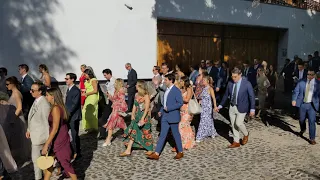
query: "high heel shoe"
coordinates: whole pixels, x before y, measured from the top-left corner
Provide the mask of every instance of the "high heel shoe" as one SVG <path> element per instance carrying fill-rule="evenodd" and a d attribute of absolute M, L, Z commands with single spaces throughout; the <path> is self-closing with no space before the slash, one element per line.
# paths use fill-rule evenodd
<path fill-rule="evenodd" d="M 110 146 L 111 144 L 111 142 L 108 143 L 104 142 L 102 146 L 103 147 Z"/>
<path fill-rule="evenodd" d="M 124 152 L 122 153 L 118 156 L 123 157 L 128 157 L 132 155 L 130 154 L 128 154 Z"/>

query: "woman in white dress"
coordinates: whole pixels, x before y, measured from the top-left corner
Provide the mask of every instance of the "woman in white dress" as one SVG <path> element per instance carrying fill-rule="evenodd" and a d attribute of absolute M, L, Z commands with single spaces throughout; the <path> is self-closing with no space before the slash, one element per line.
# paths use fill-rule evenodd
<path fill-rule="evenodd" d="M 12 153 L 15 158 L 18 158 L 15 160 L 22 161 L 26 161 L 28 158 L 30 154 L 31 150 L 31 146 L 30 141 L 26 139 L 24 135 L 27 129 L 27 125 L 25 120 L 24 117 L 22 109 L 22 95 L 20 91 L 19 92 L 20 83 L 15 76 L 13 76 L 6 79 L 6 86 L 8 90 L 12 92 L 12 94 L 7 102 L 15 107 L 15 116 L 22 122 L 17 122 L 17 128 L 21 128 L 18 130 L 23 132 L 18 134 L 22 134 L 22 137 L 17 137 L 18 140 L 13 143 L 15 147 L 12 147 Z"/>

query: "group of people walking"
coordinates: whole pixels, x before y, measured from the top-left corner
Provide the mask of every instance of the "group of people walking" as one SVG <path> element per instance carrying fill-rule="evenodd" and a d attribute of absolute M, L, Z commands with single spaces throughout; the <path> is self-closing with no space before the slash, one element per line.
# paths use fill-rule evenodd
<path fill-rule="evenodd" d="M 4 174 L 5 170 L 9 172 L 15 172 L 20 161 L 24 162 L 30 154 L 34 165 L 35 179 L 42 179 L 43 175 L 36 162 L 41 155 L 54 154 L 60 171 L 67 177 L 78 179 L 72 165 L 71 161 L 81 158 L 79 131 L 80 121 L 84 130 L 88 133 L 99 132 L 98 138 L 105 140 L 102 146 L 107 147 L 112 145 L 112 136 L 119 129 L 123 130 L 122 140 L 126 148 L 120 153 L 120 157 L 131 156 L 133 148 L 144 149 L 147 159 L 159 160 L 163 148 L 168 138 L 172 136 L 175 142 L 172 151 L 177 153 L 174 159 L 178 160 L 184 157 L 184 151 L 192 148 L 208 137 L 213 138 L 219 135 L 215 128 L 214 117 L 230 100 L 228 107 L 233 141 L 228 147 L 235 148 L 248 143 L 249 137 L 244 121 L 247 114 L 252 117 L 264 110 L 266 97 L 276 88 L 277 75 L 273 69 L 260 64 L 255 59 L 253 69 L 247 64 L 229 70 L 227 64 L 216 60 L 213 67 L 211 61 L 201 61 L 200 66 L 190 66 L 191 73 L 189 77 L 182 72 L 180 66 L 176 65 L 175 70 L 171 72 L 167 63 L 152 68 L 153 76 L 150 89 L 147 82 L 137 79 L 137 73 L 132 67 L 130 63 L 124 64 L 128 74 L 128 80 L 125 85 L 123 78 L 113 78 L 111 69 L 105 69 L 102 73 L 107 81 L 105 85 L 100 85 L 93 70 L 90 66 L 82 65 L 79 88 L 75 83 L 78 79 L 75 73 L 67 73 L 65 79 L 67 90 L 64 96 L 60 89 L 52 85 L 48 69 L 45 65 L 40 65 L 39 70 L 43 75 L 40 81 L 35 81 L 28 75 L 29 67 L 25 64 L 19 65 L 20 81 L 15 77 L 6 77 L 7 72 L 6 68 L 0 68 L 1 83 L 5 82 L 0 88 L 0 113 L 7 114 L 6 116 L 0 116 L 0 135 L 4 133 L 6 138 L 1 137 L 1 149 L 9 153 L 0 153 L 0 179 Z M 308 69 L 306 78 L 301 78 L 293 92 L 292 105 L 300 108 L 300 114 L 301 136 L 306 131 L 305 119 L 308 115 L 309 125 L 310 143 L 315 145 L 315 114 L 319 107 L 320 91 L 320 83 L 315 78 L 316 72 L 312 69 Z M 158 120 L 160 125 L 160 135 L 154 151 L 154 138 L 152 134 L 152 119 Z M 196 117 L 200 118 L 199 126 L 194 130 L 190 124 Z M 50 179 L 53 170 L 53 166 L 44 172 L 44 179 Z M 4 128 L 15 118 L 20 119 L 13 128 Z M 255 91 L 258 90 L 259 108 L 256 114 Z M 201 111 L 196 112 L 189 110 L 195 106 L 201 106 Z M 131 115 L 131 122 L 127 125 L 124 119 Z M 252 73 L 256 73 L 256 79 L 252 79 Z M 105 100 L 101 108 L 101 99 Z M 16 137 L 12 139 L 13 133 Z"/>

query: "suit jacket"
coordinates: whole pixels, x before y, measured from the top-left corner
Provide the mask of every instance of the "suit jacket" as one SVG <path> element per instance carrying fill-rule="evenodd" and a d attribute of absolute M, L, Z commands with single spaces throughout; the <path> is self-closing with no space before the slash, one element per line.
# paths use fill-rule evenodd
<path fill-rule="evenodd" d="M 215 77 L 214 83 L 215 87 L 222 88 L 225 86 L 225 82 L 227 81 L 227 75 L 224 69 L 221 66 L 220 73 L 218 67 L 217 69 L 217 75 Z"/>
<path fill-rule="evenodd" d="M 27 74 L 23 79 L 23 81 L 21 83 L 21 92 L 22 94 L 26 94 L 26 93 L 30 94 L 30 90 L 32 85 L 34 82 L 32 78 Z"/>
<path fill-rule="evenodd" d="M 307 74 L 308 70 L 304 69 L 303 75 L 302 79 L 306 79 L 307 78 Z M 298 78 L 299 80 L 299 71 L 297 68 L 295 72 L 294 71 L 294 76 Z"/>
<path fill-rule="evenodd" d="M 217 68 L 213 66 L 212 65 L 210 72 L 208 72 L 209 76 L 213 79 L 214 83 L 216 83 L 219 77 L 218 76 L 219 72 L 218 68 Z"/>
<path fill-rule="evenodd" d="M 239 112 L 242 113 L 246 113 L 250 111 L 251 109 L 255 109 L 255 96 L 253 88 L 251 84 L 247 79 L 243 78 L 242 78 L 239 91 L 238 90 L 237 103 L 237 107 Z M 227 86 L 226 92 L 225 93 L 220 104 L 222 107 L 226 102 L 226 100 L 232 96 L 234 83 L 233 81 L 230 81 Z"/>
<path fill-rule="evenodd" d="M 33 104 L 29 112 L 28 119 L 28 130 L 30 133 L 31 141 L 33 145 L 40 145 L 45 143 L 49 136 L 49 128 L 48 117 L 51 109 L 50 105 L 44 97 L 40 97 L 42 98 L 38 100 L 40 101 L 36 103 L 36 100 Z"/>
<path fill-rule="evenodd" d="M 296 106 L 299 107 L 303 104 L 304 99 L 305 95 L 305 91 L 306 87 L 307 79 L 302 79 L 304 80 L 299 81 L 294 90 L 292 98 L 292 101 L 296 101 Z M 320 110 L 319 109 L 320 90 L 320 81 L 319 81 L 315 79 L 314 90 L 313 89 L 312 103 L 316 111 Z"/>
<path fill-rule="evenodd" d="M 70 117 L 69 118 L 70 122 L 71 121 L 81 120 L 82 119 L 81 106 L 81 93 L 79 88 L 75 85 L 68 91 L 67 90 L 65 105 Z"/>
<path fill-rule="evenodd" d="M 133 69 L 131 69 L 127 76 L 127 84 L 129 85 L 128 92 L 134 92 L 136 91 L 136 87 L 135 86 L 137 82 L 137 74 L 135 70 Z"/>
<path fill-rule="evenodd" d="M 162 116 L 161 120 L 163 121 L 167 121 L 169 123 L 179 123 L 181 118 L 180 113 L 180 109 L 183 104 L 183 100 L 181 91 L 174 85 L 173 85 L 167 97 L 166 106 L 167 107 L 167 111 L 164 111 L 164 107 L 161 107 L 160 111 L 162 115 L 160 116 Z"/>

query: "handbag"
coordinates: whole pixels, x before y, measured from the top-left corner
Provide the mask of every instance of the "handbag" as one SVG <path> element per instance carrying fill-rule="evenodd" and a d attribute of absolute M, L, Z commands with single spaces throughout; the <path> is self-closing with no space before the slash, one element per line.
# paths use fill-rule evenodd
<path fill-rule="evenodd" d="M 188 110 L 190 114 L 194 114 L 195 115 L 200 114 L 202 110 L 201 106 L 195 96 L 193 89 L 192 88 L 193 98 L 189 100 L 188 106 Z"/>
<path fill-rule="evenodd" d="M 45 156 L 40 156 L 37 160 L 36 162 L 38 167 L 42 170 L 45 170 L 53 166 L 54 162 L 54 157 L 52 156 L 48 156 L 48 152 Z"/>

